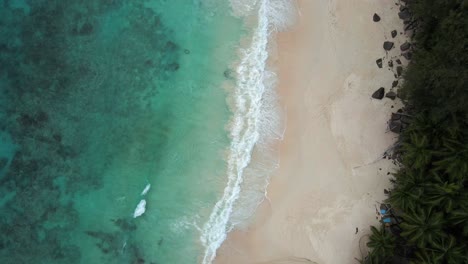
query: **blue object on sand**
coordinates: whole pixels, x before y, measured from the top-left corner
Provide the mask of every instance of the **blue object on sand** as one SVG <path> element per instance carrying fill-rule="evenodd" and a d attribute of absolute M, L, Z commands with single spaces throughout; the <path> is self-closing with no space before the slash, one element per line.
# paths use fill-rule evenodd
<path fill-rule="evenodd" d="M 382 219 L 383 223 L 391 223 L 391 219 L 389 218 L 384 218 Z"/>

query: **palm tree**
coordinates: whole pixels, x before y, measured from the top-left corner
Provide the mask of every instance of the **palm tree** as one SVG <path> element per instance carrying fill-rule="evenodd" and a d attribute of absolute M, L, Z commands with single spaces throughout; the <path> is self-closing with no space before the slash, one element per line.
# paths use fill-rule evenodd
<path fill-rule="evenodd" d="M 468 208 L 464 207 L 461 207 L 461 209 L 455 210 L 450 213 L 449 219 L 452 225 L 456 226 L 457 225 L 461 226 L 462 230 L 464 236 L 468 236 Z"/>
<path fill-rule="evenodd" d="M 378 230 L 375 226 L 371 226 L 371 231 L 372 233 L 369 238 L 371 240 L 367 244 L 368 247 L 372 249 L 371 258 L 378 256 L 379 257 L 385 260 L 393 256 L 396 243 L 396 237 L 386 230 L 382 224 Z"/>
<path fill-rule="evenodd" d="M 396 187 L 392 191 L 387 201 L 395 207 L 405 211 L 411 210 L 416 208 L 420 202 L 423 191 L 422 188 L 412 188 L 409 186 L 404 186 L 402 187 Z"/>
<path fill-rule="evenodd" d="M 434 256 L 434 252 L 432 250 L 420 249 L 419 250 L 415 252 L 415 260 L 413 260 L 409 263 L 414 264 L 438 264 L 441 263 L 437 261 Z"/>
<path fill-rule="evenodd" d="M 451 139 L 445 138 L 443 145 L 442 150 L 434 152 L 434 153 L 438 160 L 432 163 L 437 171 L 441 171 L 447 175 L 449 180 L 453 182 L 463 182 L 468 174 L 468 144 L 458 141 Z"/>
<path fill-rule="evenodd" d="M 424 203 L 432 207 L 438 206 L 442 210 L 448 213 L 448 212 L 452 211 L 460 197 L 463 191 L 463 185 L 453 183 L 443 182 L 442 183 L 440 179 L 433 183 L 428 183 L 425 189 L 426 191 L 424 197 Z"/>
<path fill-rule="evenodd" d="M 450 236 L 446 237 L 441 237 L 440 239 L 436 239 L 431 247 L 433 252 L 432 256 L 435 261 L 436 259 L 440 263 L 467 263 L 468 259 L 467 255 L 465 254 L 466 250 L 466 246 L 457 242 L 454 236 Z"/>
<path fill-rule="evenodd" d="M 421 198 L 423 195 L 425 183 L 424 173 L 423 170 L 416 170 L 400 169 L 395 175 L 396 181 L 396 185 L 392 191 L 388 200 L 389 203 L 398 208 L 404 211 L 407 211 L 412 209 L 414 210 L 417 205 L 421 203 Z"/>
<path fill-rule="evenodd" d="M 404 159 L 403 157 L 404 164 L 411 168 L 417 169 L 421 169 L 426 167 L 431 162 L 432 156 L 432 151 L 429 140 L 425 134 L 419 133 L 411 133 L 410 138 L 408 142 L 403 143 Z"/>
<path fill-rule="evenodd" d="M 399 224 L 403 230 L 401 234 L 403 237 L 407 238 L 408 242 L 415 245 L 420 248 L 424 248 L 425 246 L 433 244 L 435 240 L 445 236 L 445 233 L 441 230 L 444 226 L 445 222 L 443 213 L 434 211 L 432 208 L 418 208 L 415 210 L 411 210 L 409 213 L 403 214 L 404 223 Z"/>

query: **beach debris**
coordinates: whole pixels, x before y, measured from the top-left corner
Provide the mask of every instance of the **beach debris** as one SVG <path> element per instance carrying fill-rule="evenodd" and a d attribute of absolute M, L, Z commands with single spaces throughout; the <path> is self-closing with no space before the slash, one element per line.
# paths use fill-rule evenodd
<path fill-rule="evenodd" d="M 401 51 L 405 51 L 409 49 L 410 49 L 411 45 L 409 42 L 407 42 L 403 43 L 400 47 Z"/>
<path fill-rule="evenodd" d="M 355 235 L 356 234 L 358 233 L 358 227 L 356 227 Z"/>
<path fill-rule="evenodd" d="M 396 70 L 397 72 L 398 77 L 402 75 L 403 69 L 403 67 L 401 66 L 397 66 Z"/>
<path fill-rule="evenodd" d="M 372 98 L 381 100 L 384 96 L 385 95 L 385 91 L 384 87 L 381 87 L 375 91 L 372 95 Z"/>
<path fill-rule="evenodd" d="M 390 41 L 385 41 L 383 45 L 383 48 L 387 51 L 391 50 L 394 46 L 394 43 Z"/>
<path fill-rule="evenodd" d="M 146 195 L 150 189 L 151 188 L 151 184 L 148 183 L 144 189 L 141 193 L 142 196 Z"/>
<path fill-rule="evenodd" d="M 397 35 L 397 31 L 396 30 L 392 30 L 391 33 L 392 38 L 395 38 Z"/>
<path fill-rule="evenodd" d="M 398 84 L 398 80 L 394 80 L 392 83 L 392 88 L 396 87 Z"/>
<path fill-rule="evenodd" d="M 381 19 L 379 15 L 375 13 L 374 13 L 373 17 L 373 21 L 375 22 L 379 22 Z"/>
<path fill-rule="evenodd" d="M 388 61 L 388 66 L 392 68 L 393 66 L 393 61 L 391 60 Z"/>
<path fill-rule="evenodd" d="M 138 204 L 134 212 L 133 217 L 136 218 L 144 214 L 146 210 L 146 200 L 144 199 L 142 199 Z"/>
<path fill-rule="evenodd" d="M 396 59 L 395 62 L 401 65 L 402 63 L 400 59 Z"/>
<path fill-rule="evenodd" d="M 376 63 L 379 68 L 382 68 L 383 64 L 381 63 L 383 63 L 381 58 L 380 58 L 376 60 Z"/>
<path fill-rule="evenodd" d="M 395 100 L 397 96 L 395 92 L 391 91 L 387 93 L 386 93 L 385 97 L 386 97 L 392 100 Z"/>

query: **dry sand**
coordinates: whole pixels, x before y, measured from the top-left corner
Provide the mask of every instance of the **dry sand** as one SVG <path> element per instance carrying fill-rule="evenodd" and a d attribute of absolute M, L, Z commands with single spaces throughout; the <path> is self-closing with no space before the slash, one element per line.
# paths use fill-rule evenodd
<path fill-rule="evenodd" d="M 393 72 L 386 66 L 388 58 L 400 55 L 399 46 L 407 37 L 401 34 L 403 26 L 397 15 L 399 6 L 395 5 L 396 0 L 299 0 L 298 5 L 299 21 L 292 30 L 277 35 L 278 57 L 271 62 L 276 65 L 279 78 L 278 92 L 287 117 L 287 125 L 284 139 L 280 146 L 280 167 L 271 178 L 267 198 L 257 211 L 254 222 L 245 230 L 233 231 L 219 250 L 215 264 L 270 263 L 313 263 L 299 260 L 308 259 L 319 264 L 334 264 L 357 263 L 354 258 L 361 258 L 360 245 L 364 245 L 369 226 L 378 224 L 375 206 L 385 198 L 384 191 L 390 184 L 388 174 L 395 168 L 391 160 L 382 159 L 382 155 L 396 139 L 397 135 L 388 131 L 387 124 L 391 112 L 401 107 L 401 103 L 385 98 L 381 100 L 371 99 L 371 94 L 382 85 L 388 92 L 395 78 Z M 390 33 L 394 28 L 399 32 L 395 40 L 396 47 L 387 54 L 382 47 L 384 40 L 392 39 Z M 383 69 L 378 69 L 375 60 L 386 57 Z M 380 14 L 382 20 L 376 24 L 371 20 L 374 13 Z"/>

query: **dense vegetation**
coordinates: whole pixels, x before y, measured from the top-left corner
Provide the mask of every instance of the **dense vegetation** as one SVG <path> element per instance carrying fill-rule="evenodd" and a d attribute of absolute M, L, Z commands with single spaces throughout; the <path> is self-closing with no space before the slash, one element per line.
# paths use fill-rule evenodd
<path fill-rule="evenodd" d="M 410 125 L 401 133 L 398 150 L 401 167 L 394 175 L 392 189 L 386 202 L 392 207 L 392 224 L 371 228 L 372 233 L 368 245 L 371 251 L 363 263 L 468 263 L 468 0 L 412 0 L 407 2 L 417 29 L 412 41 L 414 49 L 413 59 L 404 74 L 405 81 L 400 93 L 406 105 L 406 114 L 412 117 Z"/>

